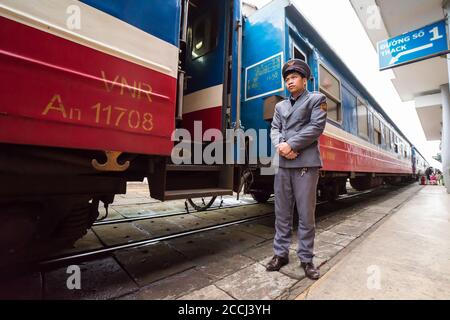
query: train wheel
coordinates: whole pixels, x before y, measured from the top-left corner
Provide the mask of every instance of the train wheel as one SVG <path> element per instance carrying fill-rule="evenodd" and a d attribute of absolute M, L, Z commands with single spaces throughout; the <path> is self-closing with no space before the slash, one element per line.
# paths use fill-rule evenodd
<path fill-rule="evenodd" d="M 336 200 L 339 196 L 339 185 L 335 183 L 329 185 L 327 185 L 325 189 L 325 197 L 328 201 L 332 201 Z"/>
<path fill-rule="evenodd" d="M 341 180 L 337 180 L 327 181 L 318 185 L 318 199 L 321 201 L 332 201 L 336 200 L 339 196 L 339 195 L 347 193 L 346 188 L 346 179 L 339 179 Z"/>
<path fill-rule="evenodd" d="M 204 197 L 198 198 L 188 198 L 187 200 L 192 207 L 197 211 L 204 211 L 211 207 L 215 200 L 216 200 L 217 196 L 214 196 L 207 202 Z"/>
<path fill-rule="evenodd" d="M 251 193 L 252 198 L 259 203 L 266 203 L 270 197 L 271 195 L 271 193 L 260 191 L 256 191 Z"/>
<path fill-rule="evenodd" d="M 351 186 L 355 189 L 359 191 L 362 191 L 378 187 L 382 185 L 383 181 L 383 177 L 374 177 L 364 176 L 366 177 L 361 177 L 351 178 L 350 181 Z"/>
<path fill-rule="evenodd" d="M 99 215 L 98 208 L 99 200 L 92 200 L 91 202 L 84 200 L 85 201 L 77 202 L 73 205 L 70 213 L 63 219 L 56 229 L 53 237 L 59 240 L 66 247 L 72 246 L 77 240 L 86 235 L 87 231 L 93 224 Z"/>
<path fill-rule="evenodd" d="M 3 209 L 0 215 L 3 222 L 0 226 L 0 265 L 4 267 L 11 264 L 31 262 L 41 259 L 55 253 L 59 250 L 70 247 L 80 238 L 86 234 L 98 215 L 98 201 L 93 201 L 88 197 L 61 197 L 37 201 L 19 202 L 2 204 Z"/>

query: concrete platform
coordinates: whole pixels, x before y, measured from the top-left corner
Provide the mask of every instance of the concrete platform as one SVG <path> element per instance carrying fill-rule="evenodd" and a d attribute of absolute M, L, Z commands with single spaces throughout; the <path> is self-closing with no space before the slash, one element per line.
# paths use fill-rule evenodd
<path fill-rule="evenodd" d="M 300 295 L 296 299 L 450 299 L 450 195 L 446 193 L 444 187 L 436 186 L 425 186 L 392 214 L 385 219 L 376 229 L 357 243 L 353 243 L 347 248 L 348 252 L 342 252 L 342 259 L 338 262 L 321 278 Z M 345 230 L 341 228 L 342 233 L 352 234 L 353 230 Z M 392 197 L 391 202 L 397 200 Z M 372 207 L 371 212 L 376 208 Z"/>

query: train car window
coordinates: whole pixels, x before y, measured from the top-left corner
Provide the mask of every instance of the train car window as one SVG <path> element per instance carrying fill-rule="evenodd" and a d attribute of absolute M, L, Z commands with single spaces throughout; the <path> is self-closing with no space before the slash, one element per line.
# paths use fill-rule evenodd
<path fill-rule="evenodd" d="M 390 130 L 386 125 L 385 127 L 385 135 L 386 145 L 388 149 L 391 149 L 391 135 Z"/>
<path fill-rule="evenodd" d="M 394 149 L 395 153 L 399 153 L 399 147 L 398 138 L 394 133 Z"/>
<path fill-rule="evenodd" d="M 213 7 L 195 20 L 192 27 L 188 31 L 190 43 L 191 53 L 192 61 L 207 54 L 215 49 L 217 45 L 217 32 L 218 28 L 217 21 L 217 11 L 215 7 Z"/>
<path fill-rule="evenodd" d="M 373 124 L 374 130 L 374 134 L 375 144 L 377 145 L 381 145 L 382 142 L 381 123 L 378 117 L 374 116 L 373 121 L 374 119 L 374 126 Z"/>
<path fill-rule="evenodd" d="M 303 61 L 307 62 L 306 56 L 305 55 L 299 48 L 294 45 L 293 52 L 293 58 L 295 59 L 299 59 Z"/>
<path fill-rule="evenodd" d="M 391 131 L 391 148 L 395 151 L 394 143 L 395 141 L 395 135 L 393 131 Z"/>
<path fill-rule="evenodd" d="M 341 92 L 340 83 L 337 77 L 332 74 L 321 64 L 319 69 L 320 91 L 325 94 L 327 98 L 328 110 L 328 118 L 337 122 L 342 123 L 341 96 Z"/>
<path fill-rule="evenodd" d="M 368 113 L 367 106 L 359 99 L 357 99 L 357 113 L 358 127 L 358 131 L 359 135 L 367 139 L 368 139 L 369 132 L 368 128 Z"/>

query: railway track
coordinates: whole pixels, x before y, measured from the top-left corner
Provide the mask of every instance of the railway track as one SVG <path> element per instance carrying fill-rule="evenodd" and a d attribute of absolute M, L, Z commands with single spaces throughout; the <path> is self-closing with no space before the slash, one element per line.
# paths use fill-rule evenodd
<path fill-rule="evenodd" d="M 73 264 L 106 256 L 120 250 L 124 250 L 134 248 L 150 245 L 163 241 L 171 240 L 192 235 L 252 222 L 274 216 L 274 211 L 268 213 L 221 223 L 217 223 L 179 232 L 175 232 L 167 235 L 157 236 L 135 241 L 121 243 L 113 245 L 106 245 L 100 248 L 91 250 L 83 250 L 73 253 L 54 256 L 36 263 L 36 266 L 40 269 L 49 269 L 63 265 Z M 97 222 L 95 226 L 102 226 L 106 225 L 113 226 L 124 223 L 131 223 L 137 221 L 141 221 L 168 218 L 176 216 L 195 214 L 195 212 L 191 213 L 181 212 L 182 211 L 158 215 L 144 216 Z M 342 196 L 335 200 L 337 203 L 356 198 L 372 193 L 381 189 L 379 188 L 369 190 Z M 236 205 L 214 208 L 203 212 L 210 213 L 219 210 L 246 207 L 256 207 L 262 204 L 254 203 L 255 204 Z M 328 201 L 317 202 L 318 207 L 331 203 Z M 329 216 L 318 216 L 317 219 L 318 222 Z"/>
<path fill-rule="evenodd" d="M 192 213 L 185 210 L 181 211 L 177 211 L 169 212 L 162 214 L 153 214 L 155 213 L 148 214 L 144 214 L 134 217 L 116 219 L 100 220 L 96 221 L 93 225 L 94 226 L 107 225 L 114 224 L 131 222 L 140 221 L 156 218 L 161 218 L 177 216 L 183 215 Z M 212 207 L 202 212 L 211 212 L 223 209 L 230 209 L 239 207 L 244 206 L 259 205 L 255 200 L 255 203 L 242 204 L 230 205 L 221 205 Z M 192 211 L 193 213 L 198 211 Z"/>
<path fill-rule="evenodd" d="M 153 214 L 155 213 L 147 214 L 143 214 L 136 217 L 123 218 L 117 219 L 99 220 L 94 223 L 93 226 L 109 225 L 121 223 L 125 223 L 138 221 L 142 221 L 155 218 L 162 218 L 190 214 L 190 212 L 185 211 L 178 211 L 170 212 L 162 214 Z M 230 209 L 244 206 L 259 205 L 256 201 L 253 203 L 242 204 L 230 205 L 224 205 L 214 206 L 204 211 L 211 212 L 225 208 Z M 372 189 L 366 191 L 358 192 L 353 194 L 340 196 L 335 200 L 340 201 L 347 199 L 349 199 L 369 193 L 370 193 L 377 189 Z M 317 202 L 317 205 L 322 205 L 330 202 L 328 201 Z M 268 203 L 273 203 L 273 196 L 268 201 Z"/>
<path fill-rule="evenodd" d="M 115 245 L 107 246 L 99 249 L 82 252 L 70 255 L 62 256 L 39 262 L 39 267 L 47 267 L 52 265 L 64 263 L 64 264 L 76 262 L 95 257 L 100 257 L 118 250 L 122 250 L 134 248 L 153 244 L 161 241 L 165 241 L 209 231 L 250 222 L 272 216 L 274 213 L 269 213 L 263 215 L 229 222 L 217 224 L 177 233 L 136 241 Z"/>

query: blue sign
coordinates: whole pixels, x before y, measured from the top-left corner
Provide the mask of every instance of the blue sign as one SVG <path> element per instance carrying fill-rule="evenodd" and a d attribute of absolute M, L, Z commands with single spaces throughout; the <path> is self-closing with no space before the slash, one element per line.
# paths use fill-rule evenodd
<path fill-rule="evenodd" d="M 430 58 L 447 53 L 449 52 L 448 45 L 445 20 L 443 20 L 393 38 L 378 42 L 377 46 L 379 59 L 380 70 L 384 70 L 390 68 Z"/>
<path fill-rule="evenodd" d="M 280 53 L 275 55 L 246 68 L 245 73 L 245 101 L 250 100 L 269 94 L 283 90 L 284 86 L 282 75 L 282 62 L 283 60 L 282 53 Z"/>

